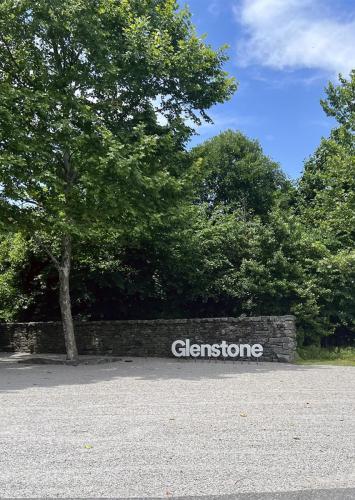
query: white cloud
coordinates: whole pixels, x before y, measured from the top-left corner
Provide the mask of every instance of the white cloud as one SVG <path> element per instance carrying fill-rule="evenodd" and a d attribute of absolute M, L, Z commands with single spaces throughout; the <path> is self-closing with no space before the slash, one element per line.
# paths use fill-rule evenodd
<path fill-rule="evenodd" d="M 334 9 L 335 1 L 332 8 L 331 0 L 242 0 L 234 9 L 237 21 L 242 26 L 244 34 L 238 45 L 238 63 L 244 65 L 257 64 L 275 69 L 298 69 L 302 68 L 319 69 L 334 73 L 343 72 L 346 76 L 351 69 L 355 67 L 355 8 L 352 16 L 348 13 L 346 18 L 340 16 Z"/>
<path fill-rule="evenodd" d="M 196 128 L 197 134 L 201 136 L 211 135 L 215 135 L 226 129 L 237 129 L 242 128 L 246 126 L 254 125 L 261 122 L 260 117 L 256 117 L 251 115 L 227 115 L 224 113 L 218 112 L 214 112 L 209 114 L 214 123 L 204 123 L 200 126 Z"/>

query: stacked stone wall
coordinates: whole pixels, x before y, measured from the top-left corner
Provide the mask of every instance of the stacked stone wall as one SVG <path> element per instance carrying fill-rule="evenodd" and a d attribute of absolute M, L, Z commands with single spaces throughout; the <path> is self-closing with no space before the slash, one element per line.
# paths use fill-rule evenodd
<path fill-rule="evenodd" d="M 245 344 L 261 344 L 264 350 L 263 355 L 259 360 L 289 362 L 294 360 L 296 349 L 296 337 L 295 318 L 291 316 L 263 316 L 259 317 L 219 318 L 159 320 L 106 321 L 76 322 L 75 328 L 79 354 L 94 354 L 105 355 L 162 357 L 172 356 L 171 343 L 178 339 L 189 339 L 194 343 L 219 343 L 224 340 L 228 343 Z M 44 322 L 42 323 L 0 323 L 0 350 L 13 352 L 46 353 L 65 353 L 65 348 L 61 322 Z"/>

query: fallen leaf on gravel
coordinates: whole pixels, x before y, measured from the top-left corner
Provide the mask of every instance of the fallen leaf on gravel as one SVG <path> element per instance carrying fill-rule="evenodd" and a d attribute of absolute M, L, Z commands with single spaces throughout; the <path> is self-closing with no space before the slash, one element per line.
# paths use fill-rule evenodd
<path fill-rule="evenodd" d="M 84 447 L 86 449 L 91 449 L 94 447 L 90 444 L 85 444 Z"/>
<path fill-rule="evenodd" d="M 242 412 L 241 414 L 240 412 L 240 416 L 243 417 L 247 417 L 247 414 Z"/>

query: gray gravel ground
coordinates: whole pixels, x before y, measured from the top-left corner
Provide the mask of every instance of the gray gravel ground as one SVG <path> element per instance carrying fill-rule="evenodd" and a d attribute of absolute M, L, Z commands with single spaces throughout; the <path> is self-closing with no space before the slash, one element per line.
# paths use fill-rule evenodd
<path fill-rule="evenodd" d="M 135 358 L 129 363 L 123 362 L 93 366 L 30 366 L 16 364 L 4 355 L 0 360 L 0 497 L 37 497 L 175 498 L 179 497 L 229 500 L 234 498 L 251 499 L 355 498 L 355 367 L 301 366 L 266 363 L 240 363 Z M 263 492 L 286 492 L 308 490 L 303 493 L 258 495 Z"/>

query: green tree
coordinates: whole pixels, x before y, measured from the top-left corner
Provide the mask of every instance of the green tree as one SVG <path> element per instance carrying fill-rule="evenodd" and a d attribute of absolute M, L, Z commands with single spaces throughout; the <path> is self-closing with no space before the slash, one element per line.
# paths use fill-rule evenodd
<path fill-rule="evenodd" d="M 186 141 L 191 131 L 185 124 L 186 117 L 197 123 L 208 118 L 206 111 L 212 104 L 226 100 L 235 89 L 235 84 L 222 69 L 226 57 L 223 50 L 215 52 L 196 35 L 187 10 L 178 10 L 175 0 L 3 0 L 0 7 L 0 201 L 2 223 L 28 234 L 48 255 L 59 272 L 60 305 L 68 359 L 76 360 L 77 352 L 72 318 L 69 279 L 75 245 L 79 242 L 104 239 L 112 227 L 120 235 L 148 222 L 150 217 L 157 217 L 160 209 L 173 201 L 182 190 L 185 165 L 182 155 Z"/>
<path fill-rule="evenodd" d="M 323 237 L 328 239 L 330 245 L 340 248 L 348 247 L 353 250 L 355 239 L 355 109 L 354 105 L 355 97 L 355 70 L 353 70 L 348 81 L 340 75 L 340 84 L 336 86 L 330 82 L 326 90 L 327 98 L 321 101 L 324 111 L 338 121 L 338 126 L 333 129 L 329 138 L 322 140 L 320 145 L 306 164 L 299 185 L 299 202 L 303 216 L 308 225 L 312 225 Z"/>
<path fill-rule="evenodd" d="M 19 314 L 20 310 L 25 310 L 30 304 L 32 297 L 26 294 L 23 285 L 21 278 L 22 273 L 26 267 L 28 262 L 28 251 L 25 240 L 20 233 L 10 234 L 0 234 L 0 321 L 8 321 L 17 319 Z"/>
<path fill-rule="evenodd" d="M 340 126 L 345 128 L 349 132 L 353 134 L 355 131 L 355 110 L 354 106 L 355 84 L 355 68 L 350 72 L 349 79 L 344 78 L 342 75 L 339 75 L 339 84 L 335 85 L 330 82 L 326 90 L 327 98 L 322 100 L 321 99 L 321 104 L 326 114 L 336 119 Z"/>
<path fill-rule="evenodd" d="M 306 163 L 299 185 L 298 215 L 306 230 L 325 245 L 326 253 L 316 264 L 314 277 L 317 285 L 320 313 L 327 320 L 329 332 L 338 327 L 345 327 L 353 330 L 355 323 L 355 281 L 354 277 L 355 239 L 355 73 L 353 69 L 348 80 L 340 76 L 339 85 L 329 84 L 326 91 L 328 97 L 321 102 L 326 113 L 337 120 L 338 126 L 333 129 L 329 138 L 323 139 L 316 151 Z"/>
<path fill-rule="evenodd" d="M 223 132 L 193 149 L 192 154 L 193 158 L 200 161 L 201 181 L 197 189 L 200 201 L 208 203 L 211 208 L 221 204 L 231 209 L 240 208 L 245 211 L 265 217 L 272 207 L 276 199 L 281 193 L 286 191 L 290 186 L 278 164 L 273 161 L 264 154 L 260 145 L 257 141 L 249 139 L 241 133 L 229 130 Z"/>

